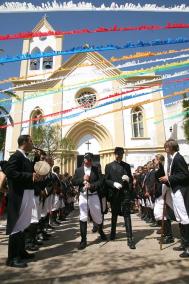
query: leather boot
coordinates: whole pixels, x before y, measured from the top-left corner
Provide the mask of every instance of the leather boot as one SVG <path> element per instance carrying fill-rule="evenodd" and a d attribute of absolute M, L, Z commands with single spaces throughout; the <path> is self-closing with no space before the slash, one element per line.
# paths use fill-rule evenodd
<path fill-rule="evenodd" d="M 164 237 L 162 243 L 163 244 L 167 244 L 174 243 L 174 240 L 172 232 L 171 221 L 169 220 L 164 220 Z"/>
<path fill-rule="evenodd" d="M 100 235 L 101 239 L 101 240 L 106 241 L 107 239 L 107 238 L 103 230 L 103 224 L 102 222 L 99 226 L 98 224 L 98 231 Z"/>
<path fill-rule="evenodd" d="M 19 241 L 20 252 L 21 258 L 25 260 L 32 259 L 36 256 L 35 255 L 34 253 L 30 253 L 30 255 L 25 249 L 25 239 L 24 232 L 21 232 L 20 236 Z"/>
<path fill-rule="evenodd" d="M 124 216 L 126 230 L 127 242 L 128 245 L 130 249 L 136 249 L 135 244 L 133 239 L 132 230 L 131 217 L 129 216 Z"/>
<path fill-rule="evenodd" d="M 87 222 L 80 221 L 80 227 L 81 241 L 78 247 L 78 250 L 82 250 L 86 248 L 87 244 L 87 238 L 86 240 L 87 232 Z"/>
<path fill-rule="evenodd" d="M 111 229 L 110 240 L 115 240 L 116 236 L 116 229 L 117 219 L 117 215 L 113 215 L 112 213 L 111 222 Z"/>
<path fill-rule="evenodd" d="M 185 249 L 183 253 L 181 254 L 180 255 L 181 258 L 188 258 L 189 256 L 189 224 L 185 224 L 187 225 L 182 225 L 184 226 L 183 230 L 184 234 L 184 240 L 183 238 L 184 244 Z"/>
<path fill-rule="evenodd" d="M 20 243 L 19 245 L 20 237 L 20 232 L 9 236 L 8 251 L 8 258 L 6 262 L 6 265 L 12 267 L 20 268 L 24 268 L 28 266 L 27 265 L 26 263 L 22 258 L 21 260 L 20 251 Z"/>
<path fill-rule="evenodd" d="M 181 242 L 180 246 L 172 248 L 174 249 L 172 250 L 179 251 L 184 251 L 185 250 L 184 239 L 184 230 L 185 226 L 180 223 L 179 222 L 179 226 L 181 238 L 180 240 Z"/>
<path fill-rule="evenodd" d="M 36 251 L 40 249 L 39 248 L 35 241 L 37 233 L 37 224 L 33 223 L 31 223 L 29 227 L 27 229 L 27 233 L 28 237 L 27 238 L 27 242 L 25 246 L 26 250 L 32 251 Z"/>

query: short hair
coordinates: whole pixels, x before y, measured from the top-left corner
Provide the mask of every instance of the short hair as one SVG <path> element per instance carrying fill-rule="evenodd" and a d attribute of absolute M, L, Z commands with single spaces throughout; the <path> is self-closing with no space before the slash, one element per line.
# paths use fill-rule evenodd
<path fill-rule="evenodd" d="M 159 162 L 163 163 L 165 161 L 165 157 L 161 154 L 156 154 L 155 156 Z"/>
<path fill-rule="evenodd" d="M 27 134 L 28 135 L 21 135 L 19 136 L 17 141 L 18 143 L 18 145 L 19 147 L 23 145 L 28 142 L 28 141 L 31 136 Z"/>
<path fill-rule="evenodd" d="M 173 139 L 169 139 L 165 142 L 164 147 L 164 148 L 168 147 L 169 148 L 173 151 L 175 151 L 175 152 L 179 151 L 179 146 L 177 141 Z"/>
<path fill-rule="evenodd" d="M 53 169 L 54 172 L 60 171 L 60 167 L 58 166 L 54 166 Z"/>
<path fill-rule="evenodd" d="M 114 152 L 115 155 L 123 155 L 124 153 L 124 148 L 122 147 L 115 147 Z"/>
<path fill-rule="evenodd" d="M 93 153 L 87 152 L 86 154 L 85 152 L 84 159 L 88 160 L 92 160 L 93 158 Z"/>

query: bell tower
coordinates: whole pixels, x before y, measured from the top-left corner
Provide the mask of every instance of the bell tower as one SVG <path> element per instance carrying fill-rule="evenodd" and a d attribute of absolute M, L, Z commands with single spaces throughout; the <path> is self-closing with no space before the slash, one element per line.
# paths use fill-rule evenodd
<path fill-rule="evenodd" d="M 22 60 L 20 68 L 20 76 L 24 78 L 30 80 L 39 79 L 45 79 L 49 77 L 51 73 L 58 69 L 62 63 L 62 56 L 43 57 L 29 60 Z M 63 36 L 56 36 L 48 36 L 34 37 L 30 39 L 24 39 L 23 44 L 22 54 L 32 54 L 56 51 L 61 51 L 62 49 Z M 46 14 L 39 22 L 31 32 L 43 32 L 54 31 L 54 30 L 47 20 Z"/>

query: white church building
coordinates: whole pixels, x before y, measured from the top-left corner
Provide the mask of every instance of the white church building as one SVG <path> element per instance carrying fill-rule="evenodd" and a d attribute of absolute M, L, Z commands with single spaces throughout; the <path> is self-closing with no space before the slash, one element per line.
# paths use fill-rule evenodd
<path fill-rule="evenodd" d="M 156 79 L 161 84 L 161 77 L 153 74 L 146 76 L 120 77 L 125 73 L 113 67 L 113 64 L 97 52 L 76 53 L 64 62 L 61 56 L 56 56 L 32 60 L 22 60 L 20 68 L 20 79 L 12 82 L 16 87 L 15 92 L 21 99 L 20 103 L 13 102 L 10 114 L 16 122 L 23 122 L 12 127 L 8 127 L 7 131 L 5 151 L 5 160 L 17 147 L 17 139 L 19 135 L 31 133 L 32 125 L 31 119 L 37 115 L 47 115 L 52 113 L 61 112 L 59 116 L 44 118 L 48 120 L 58 118 L 57 123 L 61 126 L 62 136 L 71 139 L 76 148 L 64 154 L 70 158 L 64 161 L 62 171 L 67 171 L 72 174 L 86 152 L 91 151 L 100 161 L 102 168 L 114 159 L 114 147 L 119 146 L 125 148 L 125 160 L 134 168 L 145 163 L 153 158 L 155 154 L 164 152 L 164 142 L 172 135 L 177 138 L 181 147 L 181 152 L 189 163 L 189 147 L 185 140 L 182 125 L 182 121 L 164 120 L 167 115 L 182 111 L 182 103 L 168 106 L 164 105 L 162 89 L 154 85 L 152 80 Z M 35 53 L 62 50 L 63 36 L 50 36 L 46 37 L 35 37 L 31 39 L 24 39 L 22 53 Z M 34 27 L 33 32 L 45 32 L 54 30 L 45 17 Z M 136 88 L 149 86 L 147 91 Z M 110 96 L 116 93 L 122 94 L 115 97 Z M 134 87 L 136 91 L 129 93 Z M 127 94 L 130 99 L 124 99 Z M 121 99 L 113 103 L 116 98 Z M 38 80 L 36 84 L 31 83 Z M 159 123 L 154 122 L 159 119 Z M 66 113 L 69 109 L 73 110 Z"/>

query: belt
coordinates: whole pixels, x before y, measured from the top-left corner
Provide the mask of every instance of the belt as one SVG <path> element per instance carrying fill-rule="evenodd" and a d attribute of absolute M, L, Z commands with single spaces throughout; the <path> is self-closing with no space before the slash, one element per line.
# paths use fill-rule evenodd
<path fill-rule="evenodd" d="M 99 194 L 96 192 L 93 193 L 88 193 L 88 196 L 97 195 Z"/>

